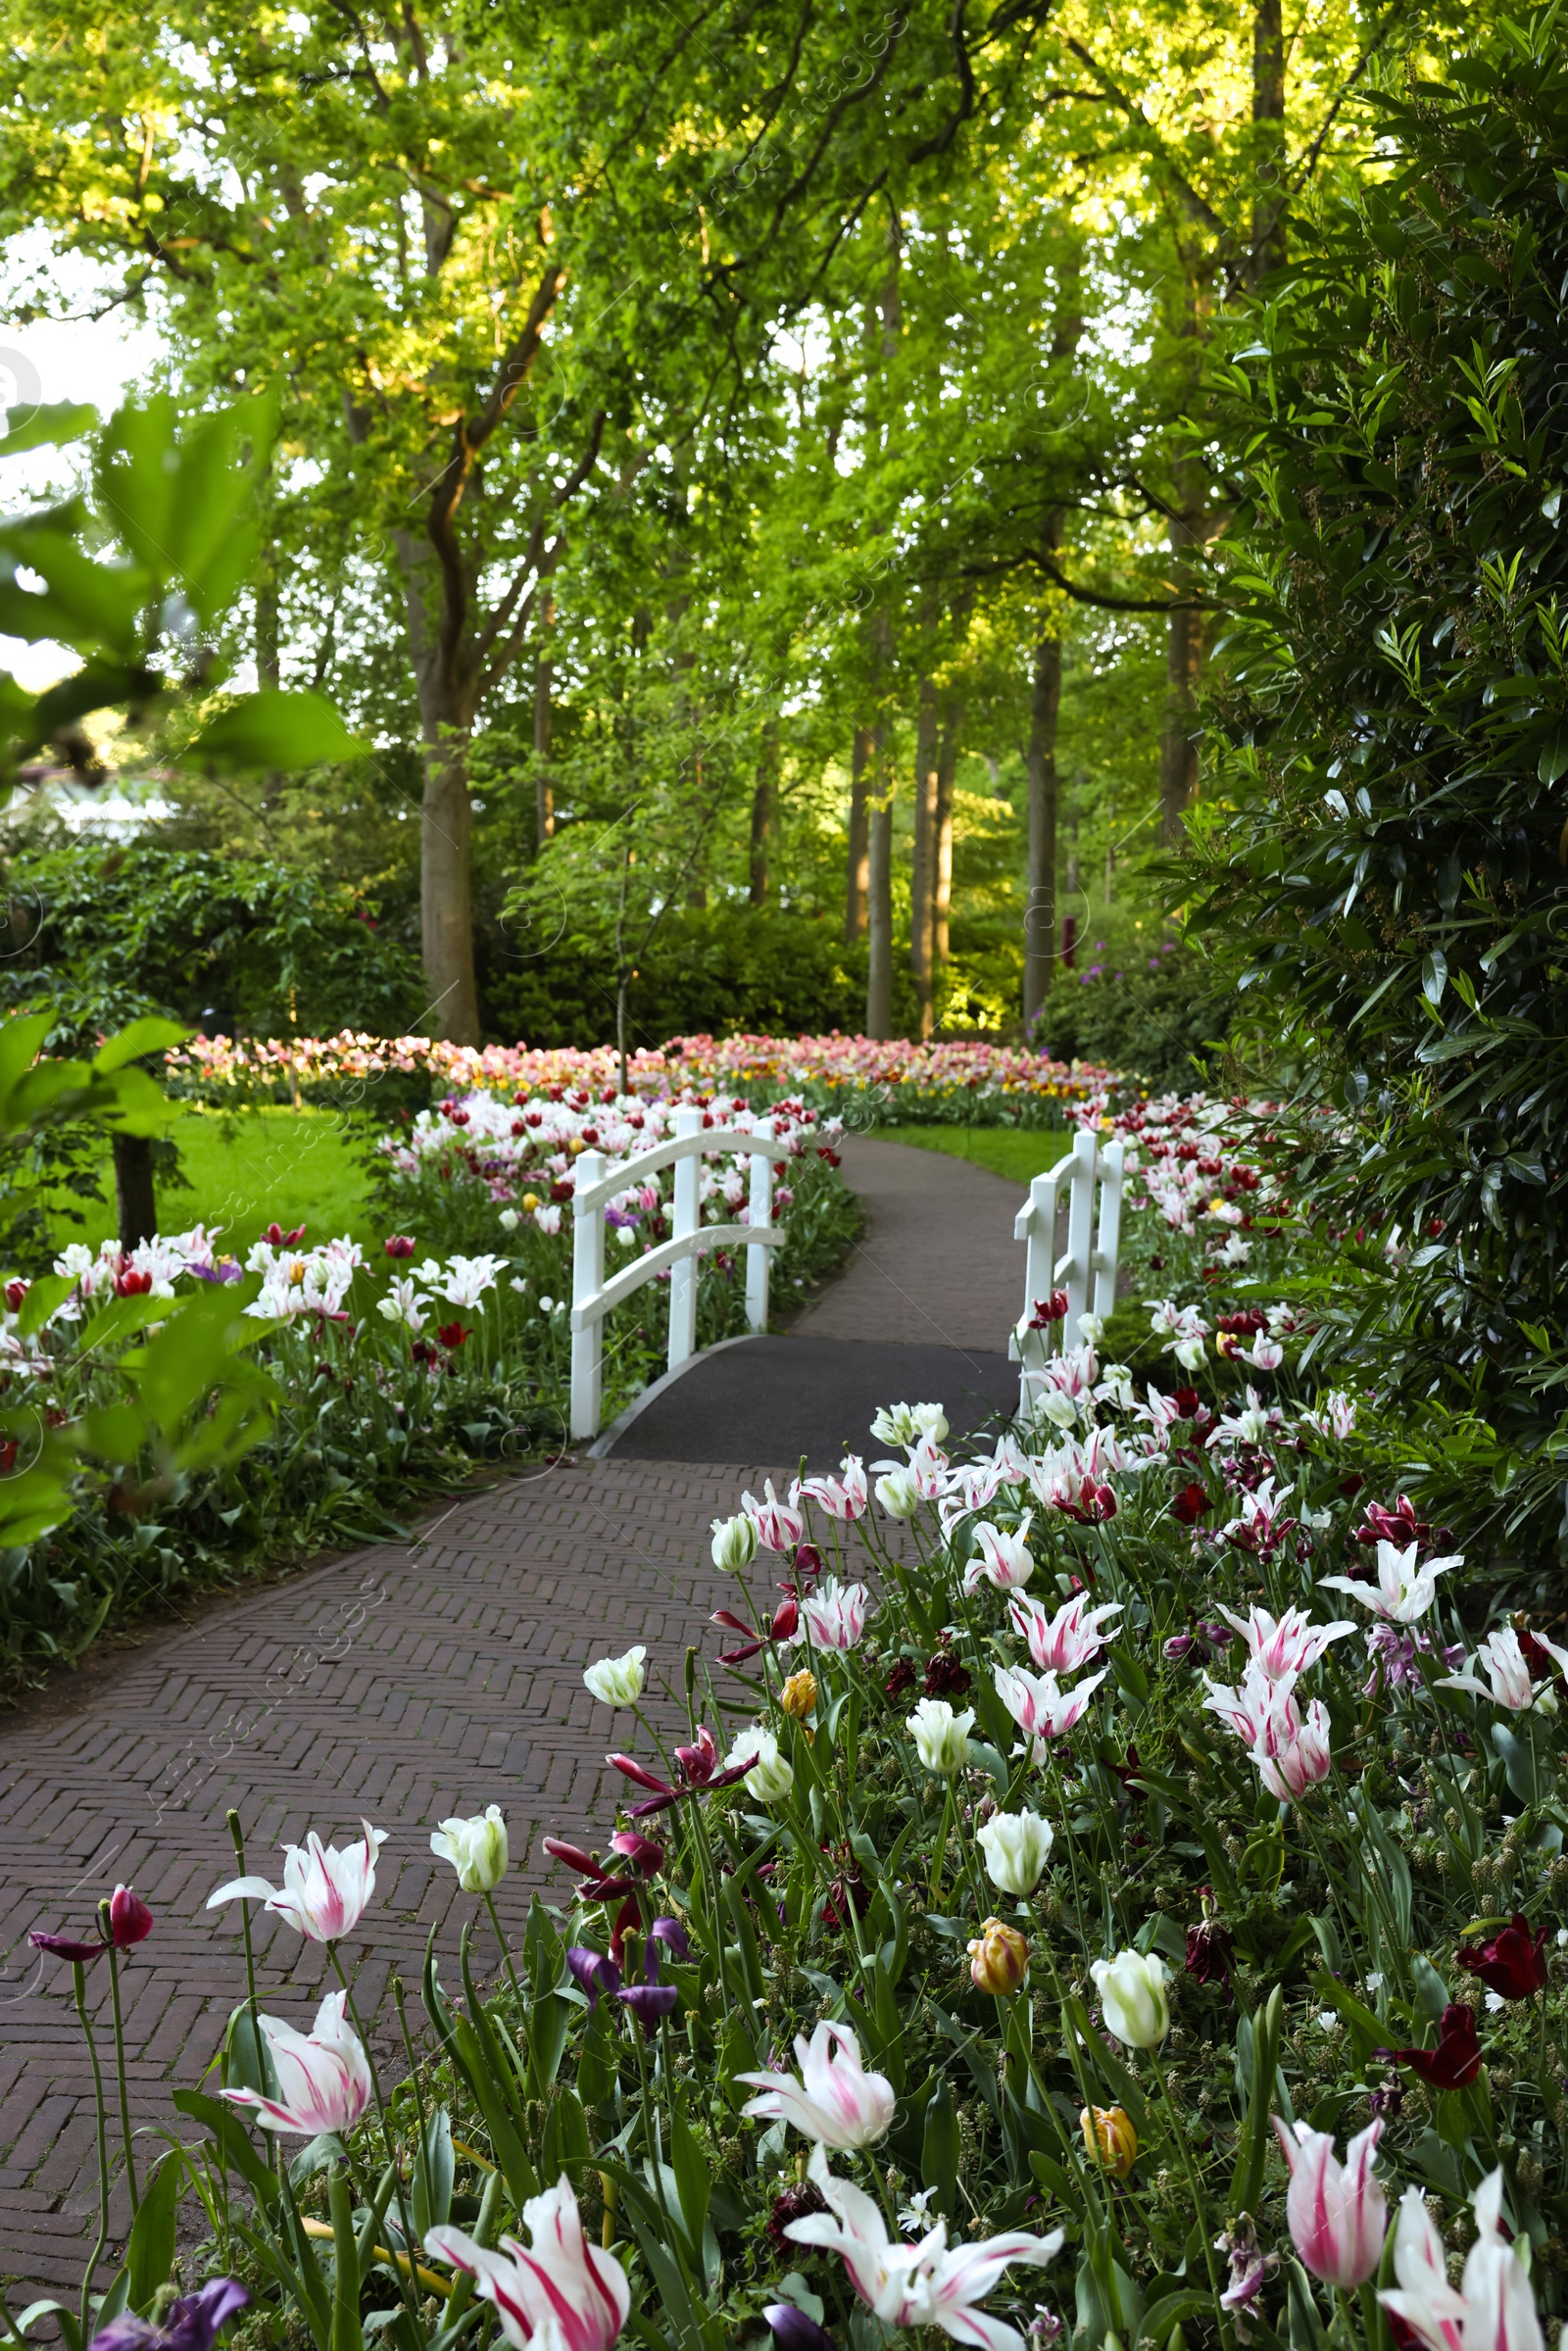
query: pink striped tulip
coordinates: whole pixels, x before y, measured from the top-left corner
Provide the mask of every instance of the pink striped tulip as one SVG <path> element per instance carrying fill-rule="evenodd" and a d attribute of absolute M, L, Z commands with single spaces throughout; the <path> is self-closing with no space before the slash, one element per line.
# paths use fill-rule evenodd
<path fill-rule="evenodd" d="M 284 1845 L 284 1886 L 277 1888 L 259 1877 L 248 1876 L 225 1885 L 209 1897 L 208 1910 L 235 1898 L 259 1899 L 306 1938 L 322 1943 L 334 1942 L 355 1929 L 373 1891 L 375 1862 L 386 1834 L 362 1821 L 363 1841 L 345 1849 L 323 1847 L 316 1831 L 310 1832 L 306 1847 Z"/>
<path fill-rule="evenodd" d="M 1300 2121 L 1289 2128 L 1276 2116 L 1272 2120 L 1290 2170 L 1286 2216 L 1294 2245 L 1307 2271 L 1328 2282 L 1348 2289 L 1367 2281 L 1377 2271 L 1389 2226 L 1385 2192 L 1373 2175 L 1372 2164 L 1383 2126 L 1381 2117 L 1350 2141 L 1343 2168 L 1335 2155 L 1332 2134 L 1319 2132 Z"/>
<path fill-rule="evenodd" d="M 624 2271 L 614 2256 L 586 2242 L 574 2194 L 564 2174 L 555 2187 L 524 2203 L 522 2215 L 532 2245 L 505 2235 L 498 2251 L 483 2247 L 456 2227 L 443 2226 L 430 2229 L 423 2240 L 427 2252 L 474 2278 L 476 2294 L 495 2307 L 505 2340 L 518 2351 L 525 2351 L 536 2338 L 551 2351 L 611 2351 L 626 2321 L 631 2297 Z"/>
<path fill-rule="evenodd" d="M 273 2017 L 262 2015 L 259 2021 L 279 2088 L 273 2099 L 252 2089 L 225 2089 L 221 2095 L 230 2102 L 255 2109 L 257 2123 L 266 2129 L 313 2137 L 325 2133 L 343 2133 L 356 2127 L 372 2095 L 372 2082 L 365 2050 L 345 2016 L 347 1992 L 343 1989 L 323 1997 L 309 2036 Z"/>
<path fill-rule="evenodd" d="M 1448 2285 L 1445 2248 L 1416 2187 L 1406 2189 L 1396 2222 L 1394 2260 L 1397 2288 L 1379 2292 L 1378 2299 L 1427 2351 L 1544 2351 L 1544 2334 L 1528 2272 L 1501 2227 L 1502 2173 L 1498 2169 L 1481 2183 L 1472 2199 L 1479 2233 L 1466 2258 L 1459 2288 Z"/>

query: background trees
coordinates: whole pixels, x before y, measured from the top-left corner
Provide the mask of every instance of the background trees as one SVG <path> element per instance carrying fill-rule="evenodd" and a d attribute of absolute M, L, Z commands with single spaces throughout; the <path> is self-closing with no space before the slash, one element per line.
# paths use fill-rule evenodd
<path fill-rule="evenodd" d="M 1300 22 L 1165 0 L 1114 34 L 1092 7 L 1008 0 L 982 21 L 935 7 L 710 6 L 689 21 L 584 0 L 538 13 L 437 5 L 383 18 L 334 4 L 279 16 L 206 5 L 145 24 L 107 0 L 79 0 L 67 18 L 11 0 L 0 219 L 93 266 L 103 301 L 147 307 L 167 333 L 167 382 L 187 405 L 269 384 L 284 426 L 262 495 L 268 560 L 230 649 L 269 680 L 331 691 L 375 747 L 371 759 L 218 795 L 182 774 L 174 846 L 280 857 L 375 896 L 386 925 L 423 957 L 422 1025 L 456 1036 L 653 1034 L 662 1018 L 707 1025 L 702 973 L 778 961 L 767 917 L 789 924 L 791 987 L 727 993 L 725 1004 L 791 1002 L 809 968 L 823 1020 L 858 996 L 872 1030 L 989 1025 L 1037 1015 L 1077 936 L 1147 948 L 1162 917 L 1140 863 L 1178 832 L 1196 773 L 1194 700 L 1207 620 L 1200 554 L 1227 525 L 1238 492 L 1202 367 L 1215 322 L 1286 256 L 1292 208 L 1359 170 L 1369 136 L 1357 96 L 1437 22 L 1320 0 Z M 54 301 L 47 263 L 12 314 Z"/>

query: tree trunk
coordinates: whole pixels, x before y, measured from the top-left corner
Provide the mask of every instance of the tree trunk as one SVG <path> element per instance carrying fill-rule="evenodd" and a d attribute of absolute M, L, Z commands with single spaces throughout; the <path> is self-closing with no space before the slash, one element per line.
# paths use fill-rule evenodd
<path fill-rule="evenodd" d="M 935 837 L 933 919 L 933 957 L 937 970 L 950 960 L 950 919 L 953 868 L 953 806 L 956 771 L 964 715 L 964 703 L 952 700 L 946 705 L 936 769 Z"/>
<path fill-rule="evenodd" d="M 148 1137 L 118 1132 L 112 1134 L 112 1152 L 116 1189 L 118 1232 L 121 1250 L 127 1252 L 156 1235 L 158 1223 L 154 1185 L 151 1141 Z"/>
<path fill-rule="evenodd" d="M 478 1046 L 479 1024 L 473 946 L 469 853 L 471 817 L 467 773 L 467 759 L 471 722 L 453 720 L 424 727 L 425 777 L 421 808 L 421 950 L 428 1000 L 423 1018 L 427 1033 L 454 1043 Z"/>
<path fill-rule="evenodd" d="M 770 722 L 763 729 L 758 775 L 753 797 L 751 819 L 749 876 L 749 903 L 756 907 L 768 904 L 769 886 L 768 854 L 772 819 L 778 748 L 777 727 Z"/>
<path fill-rule="evenodd" d="M 858 726 L 854 732 L 851 799 L 849 820 L 845 937 L 846 945 L 855 946 L 865 933 L 867 916 L 868 850 L 866 770 L 870 748 L 870 730 Z"/>
<path fill-rule="evenodd" d="M 1061 678 L 1061 644 L 1058 632 L 1041 636 L 1035 651 L 1030 733 L 1026 759 L 1028 818 L 1023 1005 L 1026 1024 L 1036 1016 L 1051 983 L 1054 961 L 1056 910 L 1055 886 L 1057 816 L 1057 781 L 1055 758 Z M 1054 556 L 1062 541 L 1062 514 L 1058 509 L 1047 515 L 1044 538 L 1047 553 Z"/>
<path fill-rule="evenodd" d="M 534 739 L 536 805 L 536 851 L 554 836 L 555 825 L 554 782 L 549 770 L 552 743 L 554 662 L 547 652 L 541 655 L 536 665 L 534 711 Z M 541 616 L 547 646 L 555 615 L 554 598 L 546 598 Z"/>
<path fill-rule="evenodd" d="M 931 1035 L 934 1012 L 935 831 L 936 827 L 938 707 L 934 688 L 928 678 L 920 679 L 915 752 L 910 933 L 910 963 L 919 1008 L 919 1033 L 922 1039 Z"/>
<path fill-rule="evenodd" d="M 1286 105 L 1286 56 L 1281 0 L 1256 0 L 1253 22 L 1253 75 L 1252 118 L 1256 132 L 1253 151 L 1254 183 L 1258 191 L 1252 203 L 1249 251 L 1244 275 L 1250 290 L 1255 291 L 1266 274 L 1284 268 L 1287 260 L 1286 219 L 1288 204 L 1284 127 Z"/>
<path fill-rule="evenodd" d="M 887 1039 L 893 1035 L 892 997 L 893 944 L 892 879 L 895 784 L 886 756 L 884 728 L 876 727 L 871 734 L 872 784 L 868 812 L 868 965 L 866 1034 L 873 1039 Z"/>
<path fill-rule="evenodd" d="M 1204 620 L 1201 611 L 1189 606 L 1172 609 L 1167 622 L 1167 671 L 1165 720 L 1161 743 L 1160 777 L 1161 839 L 1168 846 L 1178 846 L 1184 839 L 1184 814 L 1197 796 L 1199 766 L 1196 717 L 1197 688 L 1202 662 Z M 1176 467 L 1181 506 L 1168 524 L 1168 538 L 1178 580 L 1186 581 L 1189 551 L 1206 542 L 1212 527 L 1200 505 L 1195 466 L 1185 461 Z"/>

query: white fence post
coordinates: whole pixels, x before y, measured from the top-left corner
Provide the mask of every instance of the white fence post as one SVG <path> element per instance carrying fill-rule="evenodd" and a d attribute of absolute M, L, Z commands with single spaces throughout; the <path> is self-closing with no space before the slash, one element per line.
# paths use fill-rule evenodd
<path fill-rule="evenodd" d="M 1093 1259 L 1095 1278 L 1092 1312 L 1102 1321 L 1114 1310 L 1125 1147 L 1119 1140 L 1103 1148 L 1100 1154 L 1101 1181 L 1097 1242 Z"/>
<path fill-rule="evenodd" d="M 1093 1233 L 1097 1138 L 1092 1132 L 1081 1129 L 1074 1138 L 1066 1257 L 1058 1271 L 1064 1274 L 1068 1299 L 1067 1324 L 1071 1328 L 1073 1345 L 1078 1344 L 1077 1318 L 1088 1310 Z"/>
<path fill-rule="evenodd" d="M 673 1370 L 695 1352 L 698 1261 L 694 1252 L 683 1256 L 671 1267 L 667 1368 Z M 694 1152 L 675 1161 L 673 1180 L 672 1239 L 683 1240 L 696 1236 L 700 1228 L 701 1202 L 701 1156 Z M 677 1140 L 702 1134 L 705 1114 L 698 1106 L 677 1108 L 673 1124 Z"/>
<path fill-rule="evenodd" d="M 770 1265 L 770 1251 L 768 1246 L 754 1242 L 747 1249 L 746 1300 L 748 1324 L 753 1333 L 766 1333 L 768 1319 Z M 755 1152 L 750 1156 L 749 1228 L 764 1230 L 771 1224 L 772 1161 L 766 1153 Z M 756 1132 L 770 1139 L 774 1133 L 771 1118 L 759 1121 Z"/>
<path fill-rule="evenodd" d="M 603 1286 L 605 1218 L 603 1203 L 584 1209 L 584 1195 L 604 1176 L 604 1154 L 587 1150 L 576 1159 L 574 1200 L 573 1307 L 581 1307 L 592 1302 Z M 597 1317 L 572 1330 L 571 1347 L 570 1402 L 570 1436 L 573 1442 L 591 1438 L 598 1432 L 602 1397 L 602 1321 Z"/>

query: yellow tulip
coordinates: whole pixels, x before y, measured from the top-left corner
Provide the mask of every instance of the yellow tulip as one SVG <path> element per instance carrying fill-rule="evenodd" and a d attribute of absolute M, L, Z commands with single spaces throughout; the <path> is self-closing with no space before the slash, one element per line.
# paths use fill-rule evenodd
<path fill-rule="evenodd" d="M 1027 1940 L 1021 1933 L 993 1917 L 983 1922 L 981 1935 L 967 1944 L 972 1980 L 977 1988 L 997 1994 L 1010 1993 L 1018 1988 L 1027 1971 L 1030 1956 Z"/>
<path fill-rule="evenodd" d="M 1137 2134 L 1129 2117 L 1119 2105 L 1104 2109 L 1096 2106 L 1081 2111 L 1080 2122 L 1088 2153 L 1119 2179 L 1126 2179 L 1138 2154 Z"/>

